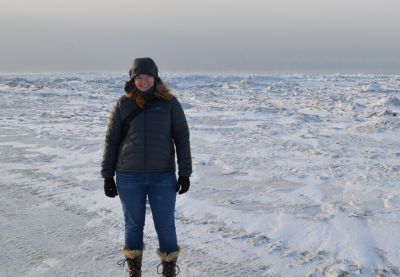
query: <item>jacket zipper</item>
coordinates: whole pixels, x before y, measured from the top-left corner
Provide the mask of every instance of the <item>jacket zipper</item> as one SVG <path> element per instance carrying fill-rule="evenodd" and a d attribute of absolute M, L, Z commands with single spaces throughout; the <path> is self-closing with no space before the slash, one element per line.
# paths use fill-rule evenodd
<path fill-rule="evenodd" d="M 147 171 L 147 109 L 144 111 L 145 115 L 145 135 L 144 144 L 145 142 L 144 149 L 144 171 Z"/>

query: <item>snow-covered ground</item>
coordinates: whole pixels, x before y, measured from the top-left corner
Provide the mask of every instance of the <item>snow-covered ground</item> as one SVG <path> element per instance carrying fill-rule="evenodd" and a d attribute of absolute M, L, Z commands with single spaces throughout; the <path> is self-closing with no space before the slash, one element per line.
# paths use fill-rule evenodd
<path fill-rule="evenodd" d="M 188 75 L 164 74 L 163 78 L 183 104 L 190 127 L 194 170 L 191 189 L 188 194 L 178 196 L 176 212 L 178 238 L 183 252 L 178 262 L 183 276 L 400 276 L 400 117 L 400 76 L 374 75 L 292 75 L 288 76 L 224 75 Z M 99 172 L 106 124 L 109 111 L 122 92 L 126 76 L 115 74 L 87 74 L 0 75 L 0 276 L 125 276 L 124 270 L 116 265 L 123 242 L 123 219 L 119 200 L 105 197 Z M 156 236 L 149 211 L 146 223 L 143 276 L 157 276 Z"/>

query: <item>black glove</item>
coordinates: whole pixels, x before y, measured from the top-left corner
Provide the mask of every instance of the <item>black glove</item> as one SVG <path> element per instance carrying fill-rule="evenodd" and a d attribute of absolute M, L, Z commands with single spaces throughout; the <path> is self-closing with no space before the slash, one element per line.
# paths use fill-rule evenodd
<path fill-rule="evenodd" d="M 108 198 L 109 197 L 113 198 L 118 195 L 116 184 L 113 177 L 108 177 L 104 179 L 104 188 L 105 194 Z"/>
<path fill-rule="evenodd" d="M 182 194 L 188 191 L 190 186 L 190 181 L 189 177 L 185 176 L 179 176 L 176 187 L 176 192 L 179 192 L 179 194 Z"/>

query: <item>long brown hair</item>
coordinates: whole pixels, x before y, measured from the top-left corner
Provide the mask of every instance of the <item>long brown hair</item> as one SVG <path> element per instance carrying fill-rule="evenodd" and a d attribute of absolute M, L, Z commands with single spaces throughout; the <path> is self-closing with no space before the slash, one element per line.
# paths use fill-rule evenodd
<path fill-rule="evenodd" d="M 134 85 L 134 80 L 131 80 L 126 83 L 125 90 L 125 96 L 134 101 L 137 105 L 139 107 L 143 109 L 145 106 L 146 102 L 144 98 L 139 94 L 137 93 L 136 88 Z M 167 85 L 164 84 L 161 80 L 157 80 L 155 83 L 155 91 L 154 93 L 157 98 L 166 101 L 170 101 L 173 97 L 170 90 Z"/>

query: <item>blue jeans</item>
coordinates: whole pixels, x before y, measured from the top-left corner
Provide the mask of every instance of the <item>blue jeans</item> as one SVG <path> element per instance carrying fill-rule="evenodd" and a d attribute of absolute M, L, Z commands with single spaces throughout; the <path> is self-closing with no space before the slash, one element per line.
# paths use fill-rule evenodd
<path fill-rule="evenodd" d="M 146 203 L 146 197 L 148 197 L 159 242 L 160 251 L 164 253 L 174 252 L 178 249 L 174 215 L 176 199 L 176 185 L 177 181 L 175 172 L 138 173 L 118 171 L 116 175 L 116 181 L 119 195 L 122 205 L 125 223 L 125 247 L 134 250 L 143 250 L 143 231 L 145 223 Z"/>

